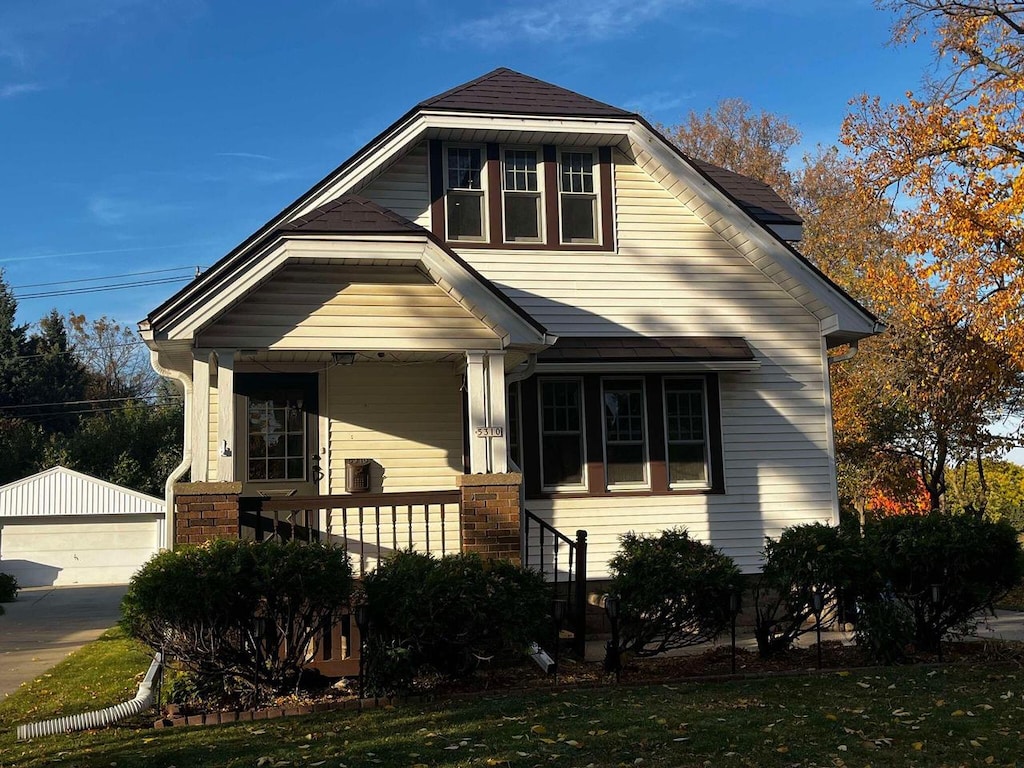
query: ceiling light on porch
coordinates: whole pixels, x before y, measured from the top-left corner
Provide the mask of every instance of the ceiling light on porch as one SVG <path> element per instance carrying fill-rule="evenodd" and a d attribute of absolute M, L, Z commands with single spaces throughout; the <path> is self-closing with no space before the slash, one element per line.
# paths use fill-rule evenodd
<path fill-rule="evenodd" d="M 332 352 L 331 357 L 332 361 L 335 365 L 342 366 L 352 365 L 355 361 L 356 352 Z"/>

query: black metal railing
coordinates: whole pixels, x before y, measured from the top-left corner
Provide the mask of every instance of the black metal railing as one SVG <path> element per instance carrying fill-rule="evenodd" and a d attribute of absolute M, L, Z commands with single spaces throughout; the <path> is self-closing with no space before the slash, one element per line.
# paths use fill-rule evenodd
<path fill-rule="evenodd" d="M 581 657 L 585 654 L 586 632 L 586 612 L 587 600 L 586 581 L 587 531 L 578 529 L 574 540 L 524 508 L 523 512 L 524 526 L 524 565 L 539 570 L 552 582 L 556 600 L 564 596 L 568 604 L 568 618 L 574 635 L 573 650 Z"/>

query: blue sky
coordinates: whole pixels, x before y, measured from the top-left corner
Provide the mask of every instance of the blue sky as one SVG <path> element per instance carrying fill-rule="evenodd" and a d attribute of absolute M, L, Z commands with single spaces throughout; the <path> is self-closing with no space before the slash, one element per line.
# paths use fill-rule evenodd
<path fill-rule="evenodd" d="M 742 97 L 756 107 L 788 116 L 803 131 L 805 148 L 835 141 L 850 98 L 867 91 L 894 100 L 918 83 L 930 56 L 926 43 L 912 49 L 887 47 L 890 17 L 866 0 L 525 0 L 510 2 L 323 0 L 292 3 L 246 0 L 3 0 L 0 7 L 0 263 L 20 302 L 19 320 L 32 323 L 52 308 L 134 324 L 174 291 L 193 267 L 210 265 L 418 101 L 503 65 L 671 124 L 726 97 Z M 128 280 L 172 279 L 177 282 L 117 291 L 28 298 L 38 292 L 91 288 L 134 273 Z"/>

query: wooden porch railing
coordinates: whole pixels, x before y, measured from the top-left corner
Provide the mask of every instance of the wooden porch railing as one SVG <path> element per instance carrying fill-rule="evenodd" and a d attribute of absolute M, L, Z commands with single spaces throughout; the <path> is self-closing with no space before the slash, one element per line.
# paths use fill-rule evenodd
<path fill-rule="evenodd" d="M 262 541 L 270 539 L 334 542 L 345 548 L 352 559 L 355 575 L 362 577 L 393 552 L 409 549 L 439 555 L 461 552 L 460 493 L 455 490 L 376 494 L 276 497 L 243 497 L 240 501 L 240 537 Z"/>
<path fill-rule="evenodd" d="M 461 552 L 460 492 L 456 490 L 400 493 L 324 496 L 242 497 L 240 501 L 239 538 L 261 541 L 276 540 L 323 541 L 337 543 L 349 552 L 356 577 L 361 578 L 392 552 L 409 549 L 439 555 Z M 357 675 L 359 670 L 359 635 L 355 620 L 346 613 L 338 623 L 324 628 L 309 666 L 328 676 Z"/>
<path fill-rule="evenodd" d="M 524 509 L 523 514 L 524 525 L 523 556 L 524 565 L 540 571 L 553 583 L 556 598 L 564 595 L 568 603 L 568 619 L 574 634 L 573 649 L 580 657 L 584 657 L 586 640 L 586 581 L 587 531 L 577 530 L 575 541 L 529 511 Z"/>

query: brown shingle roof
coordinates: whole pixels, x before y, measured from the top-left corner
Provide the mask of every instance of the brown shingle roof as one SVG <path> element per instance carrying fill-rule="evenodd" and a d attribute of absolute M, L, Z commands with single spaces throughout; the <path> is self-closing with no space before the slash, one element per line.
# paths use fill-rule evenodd
<path fill-rule="evenodd" d="M 394 212 L 358 195 L 345 195 L 315 209 L 303 216 L 279 227 L 277 231 L 297 231 L 346 234 L 422 232 L 422 228 Z"/>
<path fill-rule="evenodd" d="M 754 354 L 744 339 L 740 337 L 703 336 L 699 337 L 560 337 L 554 345 L 538 355 L 538 363 L 661 362 L 746 361 L 755 359 Z"/>
<path fill-rule="evenodd" d="M 802 219 L 785 200 L 776 193 L 774 189 L 762 182 L 699 159 L 690 157 L 691 161 L 707 176 L 735 199 L 745 211 L 759 221 L 766 224 L 802 224 Z"/>
<path fill-rule="evenodd" d="M 417 108 L 490 113 L 588 117 L 634 117 L 631 113 L 560 87 L 506 68 L 499 68 L 482 76 L 419 103 Z"/>

